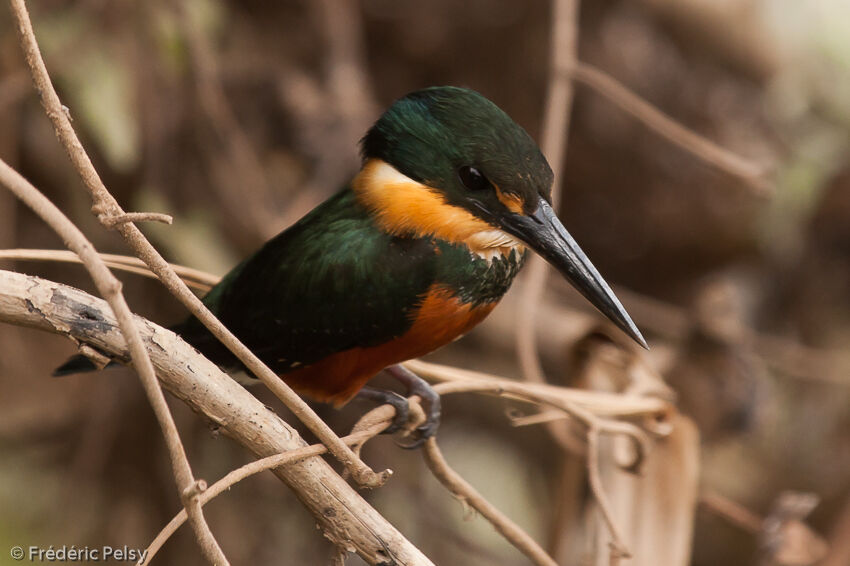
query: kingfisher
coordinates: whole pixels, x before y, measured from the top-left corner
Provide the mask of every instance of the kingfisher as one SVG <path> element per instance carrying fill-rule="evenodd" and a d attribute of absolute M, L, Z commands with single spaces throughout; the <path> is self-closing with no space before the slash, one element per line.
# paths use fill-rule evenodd
<path fill-rule="evenodd" d="M 507 292 L 532 249 L 552 264 L 579 292 L 629 336 L 646 348 L 643 337 L 613 292 L 558 219 L 551 204 L 552 169 L 529 134 L 492 102 L 471 89 L 443 86 L 415 91 L 394 102 L 361 139 L 362 167 L 355 177 L 343 188 L 231 270 L 203 299 L 206 306 L 250 349 L 296 391 L 315 400 L 341 406 L 357 395 L 396 406 L 396 428 L 407 418 L 407 399 L 365 384 L 384 369 L 422 399 L 428 419 L 414 431 L 418 445 L 437 431 L 440 415 L 439 397 L 423 380 L 399 364 L 406 360 L 423 356 L 469 332 L 489 314 Z M 172 329 L 214 363 L 235 377 L 251 377 L 244 366 L 193 316 Z M 54 371 L 54 376 L 96 369 L 90 360 L 79 354 Z"/>

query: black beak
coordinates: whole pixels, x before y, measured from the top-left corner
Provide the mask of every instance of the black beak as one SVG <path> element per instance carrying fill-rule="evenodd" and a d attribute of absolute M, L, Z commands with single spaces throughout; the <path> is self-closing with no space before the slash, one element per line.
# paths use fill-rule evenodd
<path fill-rule="evenodd" d="M 608 285 L 556 216 L 550 205 L 541 198 L 537 209 L 532 215 L 512 214 L 499 218 L 499 222 L 504 230 L 521 240 L 550 263 L 588 300 L 602 313 L 639 344 L 648 349 L 646 342 L 640 332 Z"/>

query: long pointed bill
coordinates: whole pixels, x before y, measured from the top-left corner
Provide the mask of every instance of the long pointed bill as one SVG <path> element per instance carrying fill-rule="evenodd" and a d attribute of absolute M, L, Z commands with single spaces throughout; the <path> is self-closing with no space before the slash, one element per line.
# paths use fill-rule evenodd
<path fill-rule="evenodd" d="M 550 205 L 541 199 L 537 210 L 531 215 L 512 214 L 499 220 L 503 229 L 521 240 L 550 263 L 588 300 L 602 313 L 639 344 L 648 349 L 646 342 L 638 329 L 608 285 L 556 216 Z"/>

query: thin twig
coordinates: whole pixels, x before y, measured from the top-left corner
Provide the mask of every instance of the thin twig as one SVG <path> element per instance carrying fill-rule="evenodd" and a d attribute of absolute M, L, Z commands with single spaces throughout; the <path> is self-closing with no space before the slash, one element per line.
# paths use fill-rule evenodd
<path fill-rule="evenodd" d="M 191 64 L 196 80 L 200 107 L 206 115 L 208 123 L 225 149 L 227 169 L 233 168 L 236 172 L 235 178 L 240 179 L 239 191 L 235 191 L 226 186 L 231 180 L 226 178 L 213 184 L 228 208 L 240 209 L 244 216 L 239 222 L 246 227 L 253 230 L 263 239 L 270 239 L 280 230 L 280 214 L 274 198 L 274 193 L 267 179 L 260 159 L 249 137 L 240 124 L 228 100 L 221 82 L 213 47 L 191 12 L 191 5 L 179 0 L 175 5 L 183 34 L 187 41 Z"/>
<path fill-rule="evenodd" d="M 64 250 L 34 249 L 9 249 L 0 251 L 0 260 L 29 261 L 49 261 L 75 263 L 82 263 L 75 253 Z M 133 256 L 99 253 L 100 257 L 109 268 L 156 279 L 157 277 L 142 261 Z M 220 277 L 195 269 L 176 264 L 168 264 L 188 286 L 201 292 L 207 292 L 219 281 Z"/>
<path fill-rule="evenodd" d="M 416 360 L 409 360 L 403 364 L 417 375 L 440 382 L 434 389 L 443 394 L 465 392 L 486 392 L 497 395 L 509 396 L 559 408 L 567 407 L 572 411 L 577 407 L 600 417 L 622 418 L 637 417 L 665 417 L 672 409 L 668 402 L 654 398 L 632 395 L 626 395 L 556 386 L 552 385 L 527 383 L 511 379 L 502 378 L 479 372 Z M 586 413 L 581 413 L 582 417 L 586 418 Z"/>
<path fill-rule="evenodd" d="M 554 174 L 552 190 L 552 204 L 556 207 L 561 193 L 562 167 L 566 146 L 573 95 L 572 83 L 564 72 L 574 66 L 577 56 L 578 28 L 578 0 L 552 0 L 553 19 L 551 36 L 549 81 L 543 122 L 542 151 L 548 158 Z M 518 307 L 516 331 L 516 350 L 524 379 L 538 383 L 545 382 L 538 352 L 535 321 L 537 308 L 545 286 L 548 273 L 548 264 L 541 258 L 534 254 L 527 269 Z M 564 440 L 563 429 L 553 425 L 549 429 L 556 439 Z"/>
<path fill-rule="evenodd" d="M 272 456 L 249 463 L 229 473 L 206 490 L 201 499 L 202 506 L 240 481 L 252 475 L 309 457 L 325 453 L 326 449 L 321 444 L 308 447 Z M 388 426 L 393 416 L 392 406 L 386 405 L 374 409 L 362 417 L 352 429 L 352 433 L 342 439 L 347 445 L 360 447 L 367 440 L 372 438 Z M 494 514 L 482 511 L 482 515 L 494 524 L 495 528 L 513 544 L 525 552 L 523 544 L 532 539 L 514 524 L 504 525 L 505 517 L 496 511 Z M 435 390 L 441 395 L 473 392 L 482 393 L 499 391 L 499 386 L 491 383 L 461 382 L 447 382 L 436 385 Z M 186 519 L 185 511 L 181 511 L 163 529 L 149 546 L 147 564 L 166 541 Z M 454 483 L 454 478 L 458 475 L 450 476 L 451 485 L 446 485 L 444 468 L 437 462 L 437 476 L 451 492 L 476 508 L 478 501 L 474 503 L 468 499 L 468 488 L 483 501 L 482 497 L 461 478 L 461 483 Z M 598 436 L 602 432 L 629 434 L 631 430 L 617 427 L 627 423 L 608 423 L 604 421 L 597 421 L 593 415 L 580 409 L 573 408 L 579 415 L 582 421 L 593 423 L 594 434 Z M 601 490 L 601 482 L 596 482 L 593 494 L 599 494 L 603 501 L 601 505 L 608 509 L 604 494 Z M 589 464 L 592 473 L 598 474 L 598 465 Z M 521 388 L 527 388 L 530 384 L 516 383 Z M 482 507 L 488 506 L 493 509 L 492 505 L 484 500 Z M 614 526 L 615 539 L 620 540 Z M 457 495 L 462 492 L 463 497 Z M 554 389 L 563 389 L 548 386 Z"/>
<path fill-rule="evenodd" d="M 457 473 L 449 467 L 435 440 L 432 436 L 425 444 L 422 449 L 422 453 L 429 468 L 436 478 L 458 499 L 474 508 L 484 517 L 512 544 L 536 564 L 546 566 L 557 566 L 555 560 L 551 557 L 526 533 L 517 525 L 489 502 L 473 487 Z"/>
<path fill-rule="evenodd" d="M 626 558 L 631 556 L 618 526 L 613 517 L 609 501 L 603 486 L 599 466 L 599 439 L 600 431 L 597 426 L 593 425 L 588 428 L 587 435 L 587 459 L 588 479 L 591 489 L 606 525 L 612 537 L 612 560 L 616 560 L 621 557 Z"/>
<path fill-rule="evenodd" d="M 599 467 L 599 436 L 604 433 L 609 434 L 625 435 L 634 441 L 637 451 L 634 461 L 623 466 L 630 469 L 636 469 L 643 460 L 650 440 L 641 430 L 630 424 L 601 418 L 574 402 L 566 402 L 562 399 L 557 400 L 536 395 L 528 390 L 548 388 L 563 389 L 545 385 L 513 382 L 520 387 L 514 387 L 509 383 L 486 383 L 486 379 L 478 381 L 470 378 L 466 382 L 444 383 L 438 385 L 434 388 L 441 394 L 472 390 L 481 391 L 489 387 L 494 392 L 501 394 L 512 392 L 519 392 L 518 399 L 528 395 L 527 399 L 550 404 L 558 407 L 587 427 L 587 464 L 590 487 L 612 538 L 611 560 L 629 557 L 630 552 L 610 509 L 610 504 L 602 483 Z M 517 544 L 497 521 L 501 521 L 501 517 L 493 515 L 481 511 L 512 543 Z M 466 497 L 466 489 L 472 490 L 472 494 L 477 495 L 473 488 L 464 482 L 456 485 Z M 429 467 L 453 493 L 458 494 L 433 468 L 429 457 Z M 469 501 L 477 510 L 476 503 Z M 432 449 L 436 449 L 435 442 Z"/>
<path fill-rule="evenodd" d="M 140 222 L 158 222 L 171 225 L 173 222 L 173 217 L 167 214 L 150 212 L 130 212 L 113 216 L 107 215 L 103 215 L 99 216 L 100 222 L 109 229 L 123 223 Z"/>
<path fill-rule="evenodd" d="M 133 362 L 165 438 L 177 486 L 202 551 L 211 564 L 224 565 L 229 563 L 209 528 L 196 502 L 197 496 L 182 496 L 196 483 L 176 426 L 156 377 L 152 363 L 144 346 L 130 310 L 121 291 L 122 286 L 102 261 L 91 244 L 82 233 L 62 212 L 31 184 L 0 159 L 0 181 L 49 225 L 78 256 L 85 266 L 100 293 L 107 301 L 118 321 L 131 353 Z M 17 9 L 26 10 L 17 0 L 13 0 L 13 6 Z"/>
<path fill-rule="evenodd" d="M 218 339 L 291 410 L 296 417 L 327 446 L 332 454 L 349 470 L 357 484 L 368 487 L 379 487 L 389 478 L 387 471 L 376 473 L 351 451 L 301 398 L 223 325 L 188 288 L 134 224 L 127 223 L 116 226 L 118 231 L 137 255 L 159 278 L 167 289 Z M 14 14 L 17 20 L 23 49 L 40 99 L 59 139 L 90 194 L 94 209 L 111 216 L 125 214 L 118 203 L 106 188 L 79 140 L 57 95 L 43 61 L 23 0 L 11 0 Z"/>
<path fill-rule="evenodd" d="M 655 132 L 709 164 L 741 180 L 759 196 L 769 196 L 775 189 L 767 178 L 767 172 L 764 167 L 722 147 L 671 118 L 654 106 L 641 98 L 611 76 L 588 64 L 576 62 L 573 66 L 564 69 L 565 73 L 577 81 L 584 84 L 605 97 Z"/>
<path fill-rule="evenodd" d="M 204 491 L 199 500 L 200 505 L 204 505 L 239 482 L 260 472 L 273 469 L 326 453 L 328 448 L 321 444 L 316 444 L 264 458 L 251 462 L 231 471 Z M 165 543 L 188 518 L 185 509 L 179 512 L 160 532 L 148 546 L 145 553 L 145 559 L 138 562 L 139 566 L 150 564 L 152 559 Z M 388 418 L 366 430 L 351 434 L 340 439 L 348 445 L 359 445 L 383 431 L 392 422 Z"/>
<path fill-rule="evenodd" d="M 707 491 L 700 494 L 699 499 L 699 503 L 708 511 L 723 518 L 727 521 L 743 530 L 753 534 L 758 534 L 763 529 L 764 518 L 736 502 L 716 492 Z"/>

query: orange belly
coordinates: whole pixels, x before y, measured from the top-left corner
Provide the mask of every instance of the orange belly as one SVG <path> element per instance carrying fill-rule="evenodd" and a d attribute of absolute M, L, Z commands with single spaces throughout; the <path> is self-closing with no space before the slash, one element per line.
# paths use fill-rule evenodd
<path fill-rule="evenodd" d="M 367 348 L 356 347 L 333 354 L 311 365 L 283 375 L 283 379 L 296 390 L 319 401 L 332 403 L 338 407 L 347 402 L 375 375 L 388 366 L 426 354 L 448 343 L 467 332 L 484 319 L 495 308 L 496 302 L 476 306 L 461 303 L 447 288 L 432 285 L 416 312 L 413 324 L 405 334 L 384 344 Z"/>

